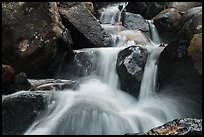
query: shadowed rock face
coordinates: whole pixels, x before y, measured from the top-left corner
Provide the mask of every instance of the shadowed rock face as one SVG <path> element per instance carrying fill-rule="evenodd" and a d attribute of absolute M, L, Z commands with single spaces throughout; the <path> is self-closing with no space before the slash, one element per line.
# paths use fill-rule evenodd
<path fill-rule="evenodd" d="M 126 8 L 127 12 L 129 12 L 139 14 L 144 18 L 146 19 L 150 19 L 157 15 L 158 13 L 164 9 L 164 7 L 166 7 L 169 2 L 129 2 Z"/>
<path fill-rule="evenodd" d="M 201 6 L 202 4 L 202 2 L 172 2 L 170 3 L 169 3 L 168 7 L 177 9 L 178 11 L 183 13 L 190 9 L 194 7 Z"/>
<path fill-rule="evenodd" d="M 188 11 L 183 16 L 182 21 L 182 25 L 178 34 L 174 41 L 170 42 L 161 53 L 159 61 L 158 77 L 158 81 L 160 85 L 160 89 L 168 85 L 179 86 L 177 87 L 185 88 L 185 92 L 194 93 L 194 94 L 201 93 L 202 89 L 202 62 L 202 51 L 201 47 L 202 43 L 201 41 L 202 35 L 202 13 L 198 9 L 195 11 L 191 9 Z M 188 87 L 187 89 L 184 87 Z"/>
<path fill-rule="evenodd" d="M 147 49 L 143 49 L 139 47 L 135 46 L 132 46 L 125 49 L 118 54 L 118 57 L 116 67 L 117 71 L 121 84 L 121 89 L 127 92 L 136 97 L 139 93 L 140 86 L 144 69 L 147 60 L 148 54 L 148 53 Z"/>
<path fill-rule="evenodd" d="M 3 27 L 2 36 L 2 51 L 3 57 L 2 62 L 11 65 L 17 73 L 24 72 L 30 77 L 36 78 L 43 77 L 47 74 L 47 75 L 52 74 L 50 70 L 57 66 L 61 57 L 61 53 L 67 50 L 71 50 L 72 41 L 68 30 L 61 24 L 57 6 L 55 2 L 45 2 L 41 3 L 37 2 L 10 2 L 2 4 L 2 29 Z"/>
<path fill-rule="evenodd" d="M 91 13 L 87 8 L 85 3 L 77 3 L 73 2 L 70 4 L 69 2 L 65 3 L 66 2 L 59 2 L 58 5 L 59 11 L 61 15 L 63 20 L 63 24 L 68 28 L 70 29 L 74 43 L 74 49 L 88 48 L 95 47 L 105 47 L 110 46 L 111 39 L 111 35 L 104 30 L 97 19 Z"/>
<path fill-rule="evenodd" d="M 45 108 L 47 103 L 45 93 L 30 92 L 26 92 L 20 95 L 14 95 L 10 97 L 5 98 L 2 102 L 2 134 L 5 135 L 19 135 L 24 133 L 27 129 L 34 121 L 39 112 Z"/>

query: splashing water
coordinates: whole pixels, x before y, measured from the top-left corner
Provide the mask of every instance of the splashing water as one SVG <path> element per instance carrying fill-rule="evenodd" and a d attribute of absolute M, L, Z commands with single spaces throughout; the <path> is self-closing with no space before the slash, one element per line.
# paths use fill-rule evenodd
<path fill-rule="evenodd" d="M 116 69 L 117 54 L 125 48 L 135 44 L 134 41 L 128 41 L 126 45 L 121 41 L 115 44 L 113 47 L 91 49 L 99 53 L 97 60 L 96 74 L 95 71 L 87 77 L 87 76 L 79 80 L 80 84 L 80 89 L 75 91 L 71 90 L 65 90 L 57 92 L 52 92 L 50 95 L 52 100 L 48 100 L 49 104 L 46 109 L 39 114 L 35 121 L 24 134 L 27 135 L 97 135 L 120 134 L 124 134 L 130 132 L 137 132 L 142 133 L 154 127 L 159 126 L 168 121 L 179 118 L 194 116 L 192 106 L 190 108 L 186 102 L 181 102 L 177 95 L 174 95 L 175 89 L 174 92 L 168 90 L 168 94 L 160 94 L 155 92 L 157 69 L 157 60 L 163 48 L 158 47 L 159 42 L 158 37 L 155 33 L 152 33 L 153 42 L 149 45 L 142 45 L 147 47 L 150 53 L 146 64 L 140 89 L 139 99 L 138 100 L 120 89 L 120 85 Z M 113 22 L 113 17 L 108 21 L 105 20 L 106 15 L 104 14 L 101 18 L 102 22 Z M 113 8 L 111 10 L 115 12 L 117 10 Z M 188 100 L 188 96 L 186 96 L 186 100 Z M 7 97 L 8 96 L 4 96 L 3 99 Z M 63 64 L 61 64 L 62 69 Z M 85 51 L 90 49 L 86 49 Z"/>

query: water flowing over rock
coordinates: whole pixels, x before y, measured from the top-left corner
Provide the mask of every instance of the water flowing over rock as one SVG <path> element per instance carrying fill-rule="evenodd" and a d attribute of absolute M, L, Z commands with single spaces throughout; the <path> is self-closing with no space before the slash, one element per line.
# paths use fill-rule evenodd
<path fill-rule="evenodd" d="M 68 30 L 61 24 L 57 6 L 55 2 L 46 2 L 42 3 L 36 2 L 6 2 L 2 4 L 2 40 L 2 52 L 3 62 L 12 66 L 17 73 L 24 72 L 30 77 L 37 78 L 44 77 L 48 75 L 51 76 L 54 70 L 59 63 L 62 54 L 61 53 L 67 50 L 71 50 L 72 41 Z"/>
<path fill-rule="evenodd" d="M 25 131 L 33 122 L 41 110 L 45 109 L 47 103 L 45 97 L 45 95 L 42 91 L 42 93 L 23 91 L 21 91 L 21 92 L 10 95 L 8 95 L 5 97 L 3 98 L 2 96 L 2 134 L 5 135 L 22 135 Z"/>
<path fill-rule="evenodd" d="M 66 27 L 70 29 L 72 37 L 74 42 L 74 47 L 72 48 L 76 49 L 96 47 L 106 47 L 110 46 L 111 35 L 104 30 L 101 26 L 99 22 L 88 10 L 85 4 L 86 3 L 78 3 L 72 2 L 71 4 L 68 2 L 59 2 L 58 5 L 59 11 L 63 19 L 63 23 Z"/>
<path fill-rule="evenodd" d="M 178 10 L 177 10 L 173 8 L 170 8 L 166 9 L 162 11 L 153 18 L 153 21 L 161 37 L 162 38 L 166 40 L 166 39 L 170 39 L 175 36 L 175 34 L 179 31 L 180 27 L 180 24 L 182 16 L 179 14 Z"/>
<path fill-rule="evenodd" d="M 33 79 L 26 79 L 26 73 L 18 73 L 14 78 L 14 86 L 17 82 L 21 91 L 14 93 L 11 92 L 6 95 L 2 94 L 2 125 L 3 135 L 16 135 L 20 134 L 27 135 L 122 135 L 132 133 L 135 135 L 150 134 L 200 134 L 202 130 L 202 85 L 202 58 L 202 8 L 190 9 L 185 13 L 178 11 L 182 16 L 180 21 L 177 34 L 173 35 L 173 39 L 170 43 L 161 39 L 156 27 L 151 18 L 163 10 L 168 2 L 129 2 L 105 2 L 101 3 L 97 2 L 57 2 L 31 3 L 21 2 L 12 4 L 3 2 L 4 10 L 2 15 L 6 17 L 9 11 L 17 11 L 14 5 L 22 9 L 21 6 L 25 6 L 25 9 L 32 21 L 42 24 L 34 28 L 38 29 L 38 32 L 42 30 L 44 23 L 50 28 L 43 27 L 52 34 L 51 39 L 58 35 L 47 48 L 48 44 L 41 45 L 41 50 L 36 49 L 38 54 L 30 56 L 24 63 L 29 59 L 35 57 L 42 63 L 40 54 L 44 53 L 49 61 L 48 65 L 44 64 L 45 70 L 37 70 L 47 76 L 43 79 L 38 75 Z M 27 46 L 31 39 L 20 40 L 17 48 L 11 43 L 15 43 L 15 38 L 8 41 L 10 36 L 14 37 L 15 28 L 16 24 L 20 24 L 16 17 L 18 15 L 24 16 L 24 11 L 23 13 L 15 15 L 13 28 L 5 23 L 10 18 L 3 18 L 3 29 L 2 34 L 7 33 L 7 35 L 3 35 L 2 39 L 5 39 L 3 43 L 4 58 L 13 58 L 15 62 L 16 57 L 7 55 L 7 53 L 14 54 L 16 49 L 24 53 L 28 50 Z M 23 91 L 28 89 L 24 84 L 28 82 L 31 83 L 30 91 Z M 53 31 L 53 23 L 58 22 L 58 29 Z M 47 14 L 52 15 L 56 14 L 54 22 Z M 29 4 L 37 7 L 30 8 L 26 8 Z M 134 12 L 124 10 L 128 3 L 127 10 L 132 9 Z M 25 26 L 31 27 L 29 21 Z M 124 27 L 125 21 L 129 28 Z M 39 35 L 34 35 L 36 40 Z M 42 50 L 48 50 L 45 54 Z M 37 16 L 38 12 L 43 12 Z M 124 14 L 129 15 L 125 18 Z M 148 31 L 144 31 L 145 27 Z M 54 61 L 51 57 L 55 57 Z"/>
<path fill-rule="evenodd" d="M 80 77 L 87 76 L 91 74 L 96 70 L 97 60 L 98 55 L 97 51 L 93 48 L 94 49 L 75 50 L 74 52 L 75 54 L 74 58 L 71 62 L 71 63 L 67 64 L 67 60 L 66 59 L 66 54 L 60 65 L 57 74 L 56 72 L 56 76 L 57 78 L 66 79 L 75 79 Z M 68 65 L 64 66 L 64 64 L 66 64 Z M 69 57 L 68 58 L 69 60 Z"/>
<path fill-rule="evenodd" d="M 141 82 L 144 69 L 147 59 L 148 55 L 148 51 L 147 50 L 137 46 L 132 46 L 125 49 L 118 54 L 118 57 L 116 67 L 117 71 L 121 84 L 121 89 L 127 92 L 136 97 L 139 93 L 139 90 Z"/>

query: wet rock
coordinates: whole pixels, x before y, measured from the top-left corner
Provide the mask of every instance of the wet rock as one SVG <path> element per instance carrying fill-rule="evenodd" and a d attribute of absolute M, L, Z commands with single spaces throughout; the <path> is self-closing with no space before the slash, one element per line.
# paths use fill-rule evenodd
<path fill-rule="evenodd" d="M 129 2 L 127 6 L 126 7 L 126 11 L 129 12 L 139 14 L 144 18 L 146 19 L 150 19 L 154 17 L 155 16 L 167 6 L 169 2 Z"/>
<path fill-rule="evenodd" d="M 22 72 L 16 75 L 15 76 L 14 84 L 16 88 L 18 91 L 23 90 L 29 90 L 31 87 L 31 85 L 27 78 L 26 74 Z"/>
<path fill-rule="evenodd" d="M 173 2 L 169 3 L 168 7 L 170 8 L 174 8 L 178 10 L 179 12 L 184 13 L 191 8 L 199 6 L 202 6 L 202 2 Z"/>
<path fill-rule="evenodd" d="M 84 49 L 80 50 L 76 50 L 74 51 L 75 55 L 73 60 L 72 62 L 68 64 L 66 63 L 67 61 L 66 54 L 64 60 L 62 62 L 60 67 L 59 65 L 59 69 L 56 75 L 57 78 L 62 79 L 76 79 L 83 76 L 88 76 L 95 73 L 95 72 L 97 65 L 97 59 L 99 55 L 98 52 L 97 53 L 95 49 Z M 63 65 L 66 64 L 68 65 Z"/>
<path fill-rule="evenodd" d="M 148 131 L 143 134 L 144 133 L 127 133 L 124 135 L 202 135 L 202 119 L 186 118 L 182 118 L 184 119 L 176 119 L 172 121 L 168 122 L 163 125 L 156 127 Z"/>
<path fill-rule="evenodd" d="M 190 43 L 191 38 L 192 40 L 193 35 L 198 33 L 202 33 L 202 11 L 199 10 L 195 12 L 192 12 L 195 10 L 188 10 L 190 11 L 185 14 L 184 13 L 182 20 L 183 26 L 181 26 L 180 34 L 182 37 L 181 39 L 188 41 L 187 44 L 188 47 Z"/>
<path fill-rule="evenodd" d="M 2 61 L 3 63 L 11 65 L 17 73 L 24 72 L 31 78 L 38 78 L 47 76 L 51 77 L 54 70 L 57 66 L 61 57 L 62 53 L 68 50 L 72 51 L 71 50 L 72 41 L 69 32 L 61 23 L 56 3 L 54 2 L 45 2 L 41 3 L 37 2 L 10 2 L 2 4 L 2 40 Z"/>
<path fill-rule="evenodd" d="M 202 135 L 202 119 L 185 118 L 183 119 L 176 119 L 172 121 L 168 122 L 161 126 L 154 128 L 144 134 L 147 135 Z"/>
<path fill-rule="evenodd" d="M 32 84 L 31 91 L 37 91 L 41 90 L 43 91 L 52 90 L 52 91 L 54 90 L 55 91 L 69 89 L 75 90 L 79 89 L 79 83 L 78 83 L 75 81 L 69 80 L 53 79 L 42 79 L 40 80 L 32 80 Z"/>
<path fill-rule="evenodd" d="M 202 42 L 199 40 L 201 40 L 202 30 L 202 12 L 195 12 L 195 14 L 191 15 L 190 16 L 190 17 L 184 24 L 181 28 L 179 32 L 176 36 L 175 40 L 169 43 L 162 52 L 160 56 L 159 63 L 159 70 L 158 68 L 159 73 L 158 80 L 160 84 L 160 88 L 170 85 L 176 86 L 182 88 L 180 89 L 185 89 L 185 92 L 193 93 L 198 95 L 201 94 L 202 88 L 202 71 L 201 73 L 202 66 L 201 59 L 202 55 L 201 48 Z M 186 18 L 185 13 L 183 16 Z M 188 89 L 187 87 L 188 84 Z"/>
<path fill-rule="evenodd" d="M 85 4 L 88 10 L 93 14 L 95 14 L 95 11 L 94 6 L 92 2 L 86 2 Z"/>
<path fill-rule="evenodd" d="M 72 5 L 68 2 L 60 2 L 58 5 L 59 11 L 61 15 L 63 20 L 63 24 L 68 28 L 70 29 L 71 33 L 74 43 L 74 49 L 88 48 L 97 47 L 105 47 L 110 46 L 111 40 L 111 35 L 103 29 L 99 22 L 89 11 L 86 6 L 84 2 L 79 3 L 71 2 L 73 3 Z"/>
<path fill-rule="evenodd" d="M 166 46 L 160 55 L 158 69 L 158 77 L 159 91 L 165 92 L 170 90 L 164 90 L 167 89 L 175 88 L 175 92 L 176 91 L 181 94 L 183 91 L 185 94 L 189 94 L 189 95 L 193 93 L 193 96 L 196 96 L 196 99 L 199 99 L 202 92 L 202 77 L 195 68 L 193 58 L 187 55 L 187 48 L 178 41 L 180 40 L 175 40 Z"/>
<path fill-rule="evenodd" d="M 116 66 L 116 68 L 121 84 L 121 89 L 136 97 L 138 96 L 143 73 L 146 62 L 147 61 L 148 53 L 147 49 L 144 49 L 140 47 L 136 46 L 131 46 L 121 51 L 118 55 Z"/>
<path fill-rule="evenodd" d="M 157 15 L 153 18 L 153 21 L 159 33 L 164 33 L 175 32 L 173 33 L 177 32 L 180 24 L 181 18 L 181 16 L 176 9 L 172 8 L 167 8 L 169 9 L 166 9 L 162 11 Z"/>
<path fill-rule="evenodd" d="M 19 95 L 13 95 L 9 97 L 6 97 L 2 102 L 2 134 L 5 135 L 19 135 L 23 134 L 34 121 L 36 117 L 39 113 L 41 110 L 45 109 L 47 103 L 45 93 L 41 92 L 42 93 L 32 92 L 27 92 L 29 91 L 22 93 Z"/>
<path fill-rule="evenodd" d="M 183 24 L 186 23 L 190 18 L 191 20 L 192 16 L 198 13 L 201 13 L 202 11 L 202 6 L 197 7 L 191 8 L 188 10 L 182 15 L 181 26 L 185 25 Z"/>
<path fill-rule="evenodd" d="M 128 29 L 134 30 L 138 29 L 147 32 L 145 31 L 149 31 L 149 25 L 147 21 L 139 14 L 135 14 L 128 12 L 124 12 L 123 17 L 124 15 L 123 19 L 123 23 L 124 27 L 126 27 Z"/>

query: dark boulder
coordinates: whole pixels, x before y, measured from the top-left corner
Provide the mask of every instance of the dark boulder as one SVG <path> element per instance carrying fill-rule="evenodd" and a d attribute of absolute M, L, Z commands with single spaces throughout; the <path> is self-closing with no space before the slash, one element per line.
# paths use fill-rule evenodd
<path fill-rule="evenodd" d="M 45 109 L 47 102 L 45 93 L 41 92 L 42 93 L 33 92 L 29 92 L 27 91 L 23 93 L 19 93 L 16 95 L 12 95 L 9 97 L 4 98 L 2 102 L 2 134 L 5 135 L 22 135 L 29 127 L 34 121 L 36 117 L 39 113 L 41 110 Z"/>
<path fill-rule="evenodd" d="M 16 90 L 20 91 L 21 90 L 29 90 L 31 87 L 31 85 L 27 78 L 27 75 L 24 73 L 22 72 L 20 73 L 16 75 L 15 74 L 14 85 L 16 89 Z"/>
<path fill-rule="evenodd" d="M 170 42 L 161 53 L 159 61 L 158 77 L 159 87 L 163 88 L 168 85 L 173 85 L 173 87 L 179 87 L 190 93 L 199 94 L 200 96 L 202 89 L 202 39 L 202 12 L 196 12 L 196 13 L 192 15 L 191 14 L 189 20 L 188 18 L 182 27 L 181 25 L 181 29 L 177 35 L 177 36 L 174 41 Z M 185 18 L 187 17 L 183 15 Z"/>
<path fill-rule="evenodd" d="M 137 46 L 131 46 L 121 51 L 118 55 L 116 66 L 116 68 L 119 78 L 121 85 L 121 89 L 136 97 L 138 96 L 139 92 L 144 69 L 147 59 L 148 55 L 148 51 L 147 50 Z"/>
<path fill-rule="evenodd" d="M 178 12 L 176 9 L 172 8 L 167 8 L 169 9 L 166 9 L 162 11 L 157 15 L 153 18 L 153 21 L 159 33 L 165 33 L 174 32 L 174 33 L 178 31 L 178 29 L 180 26 L 181 17 L 182 17 Z"/>
<path fill-rule="evenodd" d="M 129 2 L 125 9 L 126 9 L 127 13 L 128 12 L 139 14 L 144 18 L 146 19 L 150 19 L 154 17 L 155 16 L 167 6 L 169 2 Z"/>
<path fill-rule="evenodd" d="M 2 61 L 3 63 L 11 65 L 17 73 L 24 72 L 28 75 L 29 78 L 33 78 L 52 77 L 53 72 L 56 68 L 62 56 L 61 56 L 63 52 L 68 51 L 72 54 L 71 51 L 72 40 L 68 30 L 61 24 L 61 20 L 58 11 L 57 6 L 55 2 L 42 2 L 44 3 L 36 2 L 7 2 L 2 4 L 2 57 L 3 57 Z"/>
<path fill-rule="evenodd" d="M 87 5 L 83 2 L 78 3 L 76 2 L 59 2 L 58 5 L 59 11 L 61 15 L 63 20 L 63 24 L 71 31 L 71 33 L 74 43 L 74 49 L 88 48 L 97 47 L 106 47 L 110 46 L 111 40 L 111 35 L 103 29 L 100 23 L 99 22 L 92 13 L 90 13 L 86 6 Z"/>
<path fill-rule="evenodd" d="M 202 6 L 202 2 L 173 2 L 169 3 L 168 7 L 170 8 L 174 8 L 178 10 L 179 12 L 184 13 L 191 8 L 199 6 Z"/>
<path fill-rule="evenodd" d="M 39 80 L 32 80 L 32 81 L 31 85 L 32 83 L 31 91 L 39 91 L 39 90 L 43 91 L 47 90 L 46 91 L 48 90 L 55 91 L 69 89 L 75 90 L 79 89 L 79 83 L 75 81 L 69 80 L 53 79 L 43 79 Z"/>
<path fill-rule="evenodd" d="M 13 88 L 15 73 L 15 72 L 11 66 L 6 65 L 2 64 L 2 94 L 7 94 L 15 92 L 15 90 Z"/>
<path fill-rule="evenodd" d="M 138 29 L 142 31 L 146 31 L 145 32 L 149 31 L 149 25 L 147 21 L 139 14 L 135 14 L 128 12 L 124 12 L 123 17 L 124 15 L 123 20 L 123 26 L 127 28 L 128 29 L 134 30 Z"/>
<path fill-rule="evenodd" d="M 198 14 L 196 13 L 201 13 L 202 11 L 202 6 L 197 7 L 191 8 L 188 10 L 182 15 L 181 26 L 183 26 L 185 22 L 186 23 L 188 21 L 190 20 L 188 19 L 191 19 L 193 15 Z"/>

